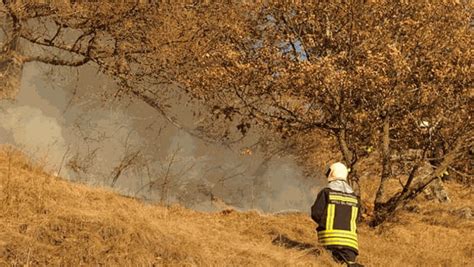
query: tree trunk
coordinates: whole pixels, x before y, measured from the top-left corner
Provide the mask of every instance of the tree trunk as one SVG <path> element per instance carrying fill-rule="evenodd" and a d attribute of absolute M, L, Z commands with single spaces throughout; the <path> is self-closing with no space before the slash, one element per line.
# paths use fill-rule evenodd
<path fill-rule="evenodd" d="M 379 209 L 382 202 L 386 182 L 390 178 L 392 174 L 391 170 L 390 151 L 390 121 L 388 115 L 384 120 L 383 124 L 382 143 L 382 172 L 379 187 L 376 193 L 376 196 L 374 204 L 375 210 Z"/>
<path fill-rule="evenodd" d="M 341 151 L 343 155 L 344 159 L 349 166 L 352 163 L 353 159 L 353 154 L 348 147 L 346 140 L 346 130 L 344 129 L 340 129 L 337 134 L 338 143 Z"/>
<path fill-rule="evenodd" d="M 19 19 L 10 7 L 8 0 L 2 2 L 6 9 L 7 21 L 6 25 L 2 25 L 2 30 L 5 32 L 1 41 L 3 45 L 0 49 L 0 98 L 5 98 L 14 99 L 19 89 L 23 65 L 23 55 L 20 53 L 19 38 L 21 31 L 21 25 Z"/>
<path fill-rule="evenodd" d="M 415 198 L 423 189 L 440 176 L 441 176 L 448 167 L 459 155 L 459 153 L 462 149 L 464 143 L 471 133 L 470 131 L 467 134 L 457 139 L 452 148 L 446 155 L 438 167 L 426 178 L 421 182 L 410 188 L 411 182 L 414 178 L 414 174 L 420 164 L 416 164 L 411 171 L 409 178 L 402 191 L 391 197 L 387 202 L 379 204 L 378 208 L 374 212 L 374 218 L 369 224 L 374 227 L 379 225 L 393 215 L 397 208 L 406 204 Z"/>
<path fill-rule="evenodd" d="M 337 133 L 337 138 L 340 149 L 343 155 L 344 160 L 349 168 L 351 169 L 348 177 L 348 181 L 351 186 L 354 190 L 357 195 L 360 195 L 359 177 L 355 169 L 353 168 L 356 162 L 354 155 L 350 150 L 347 144 L 346 139 L 346 130 L 344 129 L 340 129 Z"/>

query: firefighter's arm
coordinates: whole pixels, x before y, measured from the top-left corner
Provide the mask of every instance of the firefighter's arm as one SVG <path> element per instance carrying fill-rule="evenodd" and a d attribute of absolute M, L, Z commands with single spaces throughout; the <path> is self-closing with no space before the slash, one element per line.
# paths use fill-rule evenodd
<path fill-rule="evenodd" d="M 314 221 L 319 225 L 320 223 L 320 221 L 325 211 L 327 205 L 326 198 L 326 194 L 325 190 L 322 190 L 318 195 L 316 200 L 315 202 L 311 208 L 311 216 Z"/>

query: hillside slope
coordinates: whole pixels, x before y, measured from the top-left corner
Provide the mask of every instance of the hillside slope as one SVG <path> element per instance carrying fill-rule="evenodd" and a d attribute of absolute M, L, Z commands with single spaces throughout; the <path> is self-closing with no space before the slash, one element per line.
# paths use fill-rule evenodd
<path fill-rule="evenodd" d="M 318 247 L 314 230 L 314 224 L 308 216 L 303 214 L 271 215 L 249 212 L 224 211 L 217 213 L 200 213 L 177 206 L 168 208 L 144 204 L 136 200 L 120 196 L 112 192 L 67 182 L 51 176 L 29 163 L 27 159 L 17 152 L 2 147 L 0 151 L 0 265 L 64 265 L 68 266 L 87 265 L 206 265 L 223 266 L 227 265 L 270 266 L 294 265 L 315 266 L 334 266 L 329 256 Z M 440 206 L 420 201 L 418 208 L 411 211 L 402 211 L 391 221 L 376 229 L 370 229 L 364 226 L 360 226 L 360 261 L 368 266 L 467 266 L 473 262 L 474 220 L 460 217 L 457 212 L 462 207 L 472 207 L 473 200 L 470 188 L 464 188 L 456 184 L 447 184 L 456 193 L 451 204 Z"/>

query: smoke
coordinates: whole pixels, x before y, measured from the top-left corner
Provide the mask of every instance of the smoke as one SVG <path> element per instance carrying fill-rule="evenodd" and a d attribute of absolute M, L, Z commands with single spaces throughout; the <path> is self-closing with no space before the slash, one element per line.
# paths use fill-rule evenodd
<path fill-rule="evenodd" d="M 3 112 L 0 116 L 0 127 L 2 128 L 1 143 L 12 143 L 21 149 L 29 151 L 32 156 L 37 160 L 41 160 L 48 164 L 45 167 L 51 171 L 58 168 L 65 151 L 66 143 L 62 135 L 62 130 L 55 118 L 44 115 L 40 109 L 26 106 L 12 106 L 4 108 Z"/>
<path fill-rule="evenodd" d="M 110 103 L 100 96 L 115 84 L 90 65 L 77 69 L 49 67 L 40 64 L 30 63 L 25 66 L 21 82 L 20 92 L 15 102 L 1 102 L 0 107 L 4 111 L 0 116 L 0 142 L 15 145 L 36 159 L 43 159 L 48 170 L 68 179 L 96 185 L 113 187 L 119 192 L 153 202 L 180 203 L 194 209 L 210 211 L 229 205 L 243 210 L 254 209 L 270 212 L 288 209 L 308 211 L 315 197 L 315 189 L 319 188 L 321 179 L 304 176 L 302 169 L 291 156 L 269 156 L 258 150 L 250 154 L 241 153 L 242 149 L 259 137 L 255 135 L 231 148 L 214 143 L 206 142 L 172 126 L 155 111 L 143 103 L 122 101 Z M 180 107 L 177 116 L 181 121 L 193 122 L 192 112 Z"/>
<path fill-rule="evenodd" d="M 66 150 L 66 142 L 63 136 L 63 130 L 56 118 L 57 110 L 45 100 L 38 95 L 32 86 L 30 78 L 37 74 L 35 70 L 25 72 L 22 78 L 22 83 L 26 87 L 21 89 L 16 102 L 4 101 L 0 107 L 3 111 L 0 117 L 0 142 L 14 144 L 19 148 L 28 152 L 35 160 L 44 163 L 47 170 L 53 172 L 58 169 L 62 159 Z M 31 105 L 31 103 L 37 103 L 37 105 Z"/>
<path fill-rule="evenodd" d="M 265 182 L 265 186 L 259 196 L 258 205 L 262 210 L 274 212 L 279 210 L 298 209 L 309 208 L 314 200 L 312 195 L 308 194 L 308 190 L 311 186 L 311 183 L 302 179 L 303 175 L 301 170 L 295 164 L 293 161 L 278 159 L 270 162 L 267 170 L 262 177 Z"/>

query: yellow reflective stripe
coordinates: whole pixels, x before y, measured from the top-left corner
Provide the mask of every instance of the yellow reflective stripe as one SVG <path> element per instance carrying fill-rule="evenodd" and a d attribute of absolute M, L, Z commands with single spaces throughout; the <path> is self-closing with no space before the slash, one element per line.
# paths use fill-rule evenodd
<path fill-rule="evenodd" d="M 353 241 L 357 242 L 357 236 L 352 235 L 336 234 L 318 234 L 318 238 L 319 240 L 327 238 L 336 238 L 334 237 L 340 238 L 349 239 Z"/>
<path fill-rule="evenodd" d="M 319 241 L 323 244 L 330 242 L 337 242 L 350 243 L 356 246 L 358 245 L 357 241 L 350 240 L 350 239 L 341 238 L 337 238 L 333 237 L 335 238 L 327 238 L 320 240 Z"/>
<path fill-rule="evenodd" d="M 350 224 L 350 228 L 351 232 L 355 233 L 357 229 L 356 220 L 357 219 L 358 207 L 352 207 L 352 211 Z"/>
<path fill-rule="evenodd" d="M 333 229 L 334 219 L 335 208 L 335 204 L 329 204 L 327 210 L 326 227 L 327 230 L 331 230 Z"/>
<path fill-rule="evenodd" d="M 348 230 L 332 229 L 334 230 L 325 230 L 319 231 L 320 234 L 333 233 L 339 233 L 352 235 L 356 236 L 356 234 L 351 232 Z"/>
<path fill-rule="evenodd" d="M 352 199 L 357 199 L 357 197 L 353 195 L 347 194 L 343 194 L 332 192 L 330 192 L 329 195 L 331 197 L 340 197 Z"/>
<path fill-rule="evenodd" d="M 346 230 L 324 230 L 318 232 L 318 239 L 320 243 L 324 246 L 329 246 L 334 245 L 345 246 L 353 248 L 357 250 L 358 250 L 358 246 L 357 235 L 355 232 L 353 232 Z"/>
<path fill-rule="evenodd" d="M 337 200 L 347 202 L 353 203 L 357 204 L 358 203 L 356 198 L 342 196 L 336 195 L 329 195 L 329 199 L 332 200 Z"/>
<path fill-rule="evenodd" d="M 330 194 L 329 197 L 330 199 L 335 198 L 343 198 L 348 199 L 353 201 L 357 201 L 357 198 L 353 196 L 346 195 Z"/>
<path fill-rule="evenodd" d="M 331 231 L 334 227 L 335 213 L 336 204 L 335 206 L 335 204 L 331 204 L 332 208 L 332 213 L 331 211 L 332 215 L 331 222 L 331 229 L 330 227 Z"/>

